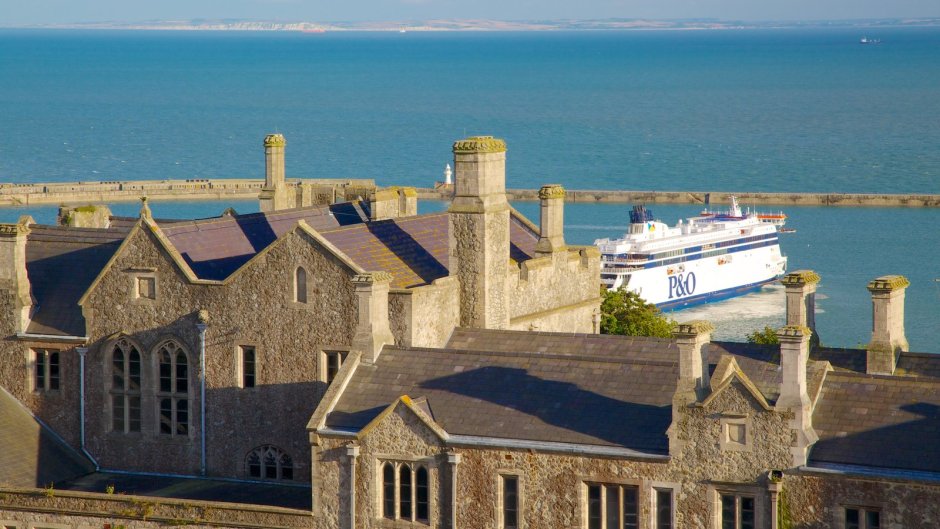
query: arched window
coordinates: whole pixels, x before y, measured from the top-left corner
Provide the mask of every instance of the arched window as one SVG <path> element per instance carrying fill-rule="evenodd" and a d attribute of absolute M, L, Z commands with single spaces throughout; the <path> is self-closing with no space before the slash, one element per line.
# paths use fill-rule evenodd
<path fill-rule="evenodd" d="M 429 507 L 428 484 L 428 471 L 423 467 L 419 467 L 415 473 L 416 479 L 415 503 L 416 509 L 416 520 L 427 523 L 429 519 Z"/>
<path fill-rule="evenodd" d="M 292 460 L 289 455 L 272 445 L 262 445 L 248 453 L 246 457 L 246 465 L 248 477 L 250 478 L 266 480 L 293 480 L 293 467 Z"/>
<path fill-rule="evenodd" d="M 393 463 L 385 463 L 383 470 L 383 495 L 384 517 L 390 519 L 395 519 L 395 469 Z"/>
<path fill-rule="evenodd" d="M 127 339 L 122 339 L 115 344 L 111 357 L 112 377 L 111 396 L 112 430 L 116 432 L 141 432 L 141 359 L 138 351 Z"/>
<path fill-rule="evenodd" d="M 399 514 L 402 519 L 410 520 L 412 516 L 412 469 L 407 465 L 401 465 L 399 472 Z"/>
<path fill-rule="evenodd" d="M 185 353 L 179 345 L 171 341 L 161 345 L 157 352 L 159 367 L 159 383 L 157 395 L 159 423 L 159 430 L 161 434 L 172 435 L 189 435 L 189 394 L 188 360 Z"/>
<path fill-rule="evenodd" d="M 385 462 L 382 467 L 381 480 L 382 506 L 383 516 L 388 519 L 399 520 L 429 524 L 430 516 L 429 491 L 429 472 L 426 466 L 418 463 L 396 462 Z"/>
<path fill-rule="evenodd" d="M 294 301 L 300 303 L 307 303 L 307 275 L 306 270 L 302 267 L 298 267 L 295 272 L 294 291 Z"/>

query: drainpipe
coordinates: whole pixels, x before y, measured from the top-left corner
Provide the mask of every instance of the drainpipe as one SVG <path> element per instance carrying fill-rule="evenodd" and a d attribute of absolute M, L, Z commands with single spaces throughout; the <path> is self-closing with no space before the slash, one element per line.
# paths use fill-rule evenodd
<path fill-rule="evenodd" d="M 200 432 L 201 451 L 200 468 L 200 474 L 205 477 L 207 472 L 206 423 L 206 375 L 205 358 L 206 332 L 208 325 L 208 313 L 204 310 L 200 310 L 198 316 L 198 323 L 195 325 L 199 333 L 200 378 L 200 419 L 201 423 Z"/>
<path fill-rule="evenodd" d="M 356 464 L 360 451 L 360 446 L 349 444 L 346 450 L 350 468 L 350 475 L 349 479 L 350 483 L 349 504 L 349 529 L 356 529 Z"/>
<path fill-rule="evenodd" d="M 461 462 L 461 454 L 451 452 L 447 454 L 447 462 L 449 463 L 451 471 L 451 490 L 450 529 L 457 529 L 457 498 L 458 492 L 457 469 L 458 464 Z"/>
<path fill-rule="evenodd" d="M 85 363 L 86 355 L 88 351 L 88 347 L 77 347 L 76 350 L 79 354 L 80 368 L 80 451 L 94 464 L 96 473 L 100 468 L 96 459 L 87 451 L 85 441 Z"/>

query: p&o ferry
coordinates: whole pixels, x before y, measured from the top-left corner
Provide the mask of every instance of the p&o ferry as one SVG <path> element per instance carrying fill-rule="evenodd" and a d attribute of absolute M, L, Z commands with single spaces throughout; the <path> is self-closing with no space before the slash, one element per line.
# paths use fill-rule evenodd
<path fill-rule="evenodd" d="M 634 206 L 631 212 L 629 232 L 619 239 L 599 239 L 595 241 L 602 254 L 601 281 L 609 289 L 627 288 L 662 310 L 671 310 L 746 294 L 780 278 L 786 271 L 787 258 L 781 254 L 778 239 L 778 222 L 763 222 L 756 212 L 742 212 L 735 197 L 731 196 L 731 208 L 725 212 L 713 212 L 681 221 L 674 228 L 654 219 L 652 213 L 643 206 Z"/>

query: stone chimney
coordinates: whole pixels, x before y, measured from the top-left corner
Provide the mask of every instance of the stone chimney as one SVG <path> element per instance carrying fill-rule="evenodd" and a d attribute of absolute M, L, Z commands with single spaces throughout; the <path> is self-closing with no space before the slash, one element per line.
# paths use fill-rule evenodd
<path fill-rule="evenodd" d="M 30 231 L 29 225 L 34 222 L 31 216 L 22 216 L 17 224 L 0 224 L 0 291 L 0 295 L 12 296 L 14 314 L 12 321 L 12 328 L 2 328 L 0 332 L 7 333 L 25 332 L 29 324 L 33 303 L 26 265 L 26 249 L 27 237 Z"/>
<path fill-rule="evenodd" d="M 909 346 L 905 336 L 904 319 L 904 307 L 905 291 L 910 282 L 906 277 L 898 275 L 881 276 L 867 284 L 872 297 L 872 336 L 867 348 L 867 373 L 872 374 L 894 374 L 898 352 L 908 350 Z"/>
<path fill-rule="evenodd" d="M 450 274 L 457 276 L 460 286 L 460 325 L 465 327 L 499 329 L 508 327 L 509 319 L 507 284 L 509 261 L 509 224 L 510 210 L 505 193 L 505 163 L 506 143 L 491 136 L 476 136 L 457 141 L 453 145 L 455 176 L 455 195 L 449 210 L 449 244 Z"/>
<path fill-rule="evenodd" d="M 391 332 L 388 315 L 388 295 L 392 276 L 386 272 L 357 274 L 352 280 L 358 300 L 358 318 L 355 333 L 352 344 L 353 348 L 361 351 L 363 362 L 372 364 L 376 361 L 384 345 L 394 344 L 394 338 Z"/>
<path fill-rule="evenodd" d="M 417 191 L 412 187 L 400 187 L 395 186 L 383 189 L 377 189 L 369 194 L 369 203 L 370 221 L 382 220 L 408 216 L 413 216 L 417 214 Z"/>
<path fill-rule="evenodd" d="M 819 345 L 815 324 L 815 293 L 820 276 L 811 270 L 799 270 L 787 274 L 780 282 L 785 286 L 786 298 L 786 326 L 808 327 L 812 333 L 810 340 L 810 346 L 815 347 Z"/>
<path fill-rule="evenodd" d="M 550 255 L 566 248 L 564 237 L 564 224 L 563 219 L 565 190 L 561 185 L 554 184 L 541 187 L 538 194 L 540 201 L 540 237 L 536 247 L 536 255 Z"/>
<path fill-rule="evenodd" d="M 59 225 L 63 226 L 85 228 L 101 228 L 105 229 L 110 227 L 111 210 L 105 205 L 89 205 L 77 207 L 60 206 L 58 212 L 57 218 Z"/>
<path fill-rule="evenodd" d="M 679 376 L 674 404 L 687 405 L 696 402 L 703 396 L 708 385 L 707 366 L 707 360 L 705 356 L 704 346 L 709 343 L 714 327 L 710 322 L 702 320 L 696 320 L 680 324 L 673 333 L 679 352 Z"/>
<path fill-rule="evenodd" d="M 281 133 L 267 135 L 264 140 L 265 156 L 265 183 L 259 196 L 261 212 L 267 212 L 290 208 L 294 205 L 290 203 L 285 174 L 285 155 L 286 139 Z"/>
<path fill-rule="evenodd" d="M 777 330 L 780 343 L 780 362 L 782 374 L 780 393 L 775 406 L 776 410 L 782 412 L 790 412 L 794 415 L 789 425 L 796 433 L 795 441 L 791 448 L 793 459 L 793 466 L 805 465 L 809 449 L 818 438 L 812 427 L 812 408 L 807 389 L 807 367 L 809 356 L 811 330 L 806 326 L 788 325 Z"/>

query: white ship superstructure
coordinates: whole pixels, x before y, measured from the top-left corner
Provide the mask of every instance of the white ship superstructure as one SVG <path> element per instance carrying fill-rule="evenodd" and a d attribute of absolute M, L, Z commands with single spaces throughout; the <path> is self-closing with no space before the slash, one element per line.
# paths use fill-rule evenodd
<path fill-rule="evenodd" d="M 602 253 L 601 282 L 609 289 L 625 287 L 661 309 L 668 310 L 736 296 L 752 291 L 781 277 L 786 271 L 787 258 L 780 253 L 776 223 L 763 222 L 756 213 L 743 213 L 732 196 L 732 205 L 728 212 L 690 218 L 672 227 L 653 219 L 652 214 L 642 206 L 635 206 L 631 214 L 630 231 L 619 239 L 601 239 L 594 241 Z"/>

